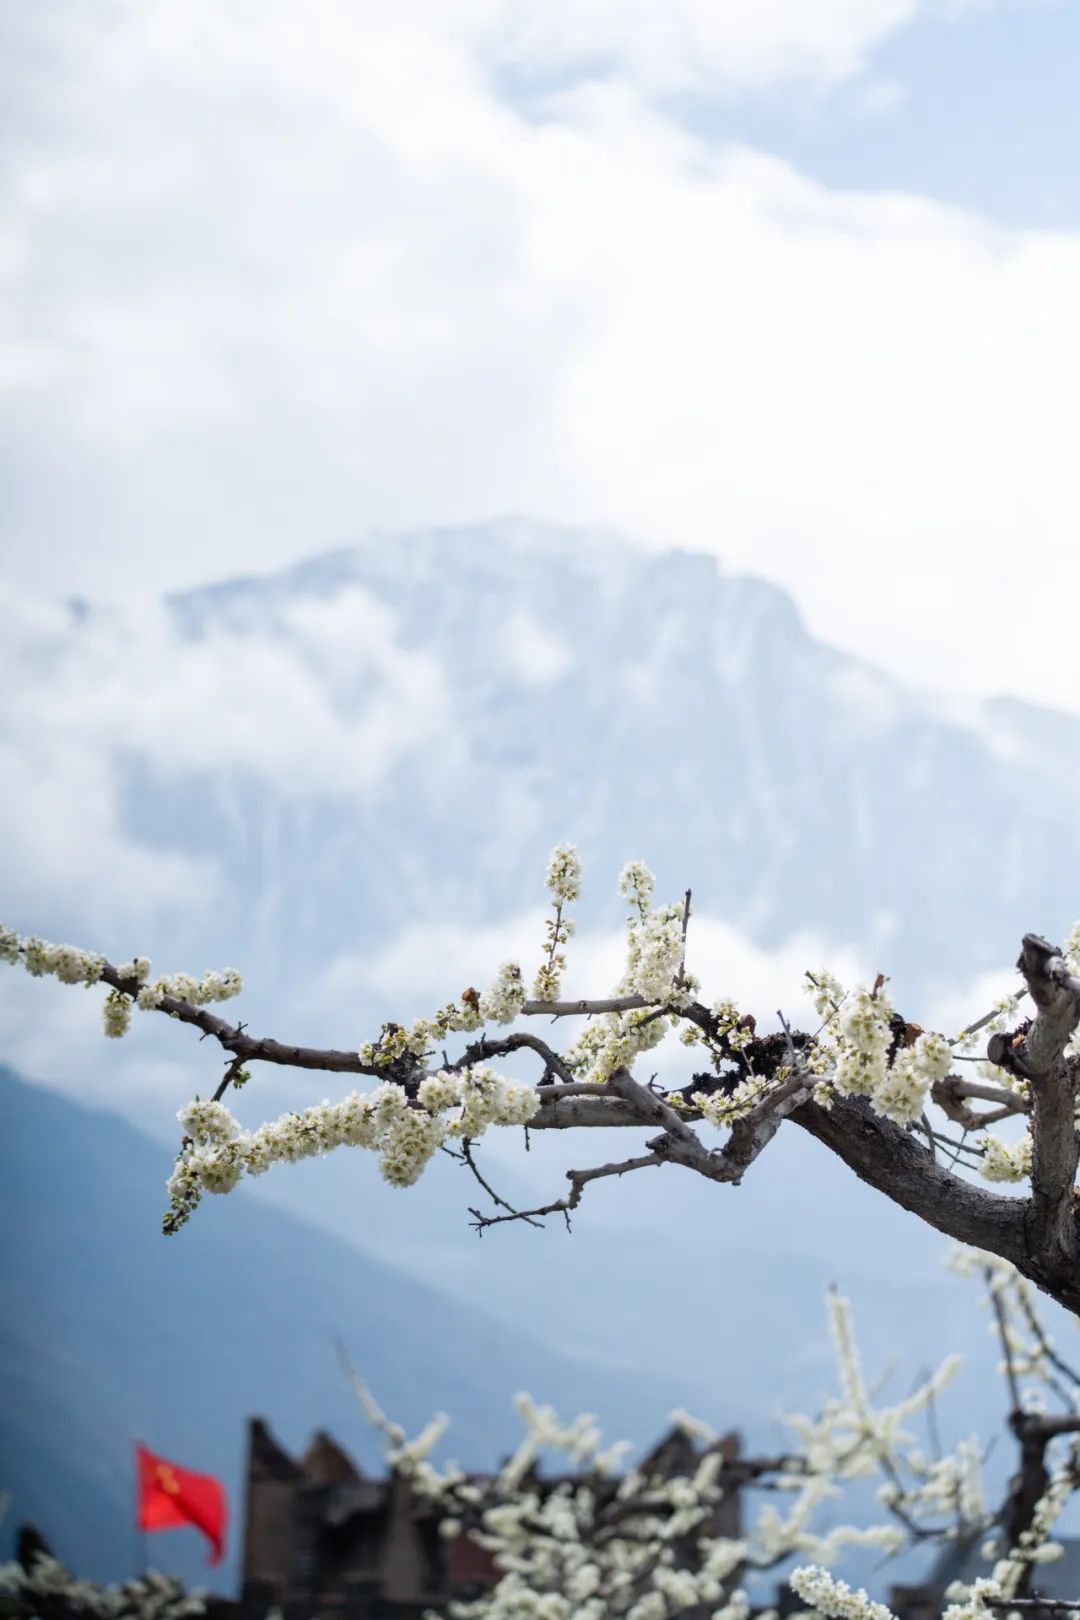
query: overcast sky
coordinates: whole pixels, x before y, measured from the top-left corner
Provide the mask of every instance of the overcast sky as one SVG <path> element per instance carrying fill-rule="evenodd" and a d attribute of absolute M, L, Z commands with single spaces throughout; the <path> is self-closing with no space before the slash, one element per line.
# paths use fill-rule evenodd
<path fill-rule="evenodd" d="M 789 586 L 816 632 L 925 684 L 1022 694 L 1077 709 L 1075 614 L 1080 571 L 1080 175 L 1079 0 L 381 0 L 57 0 L 0 6 L 0 101 L 5 119 L 0 217 L 0 415 L 5 573 L 17 590 L 110 597 L 273 567 L 381 530 L 520 512 L 614 526 L 654 545 L 690 544 Z"/>

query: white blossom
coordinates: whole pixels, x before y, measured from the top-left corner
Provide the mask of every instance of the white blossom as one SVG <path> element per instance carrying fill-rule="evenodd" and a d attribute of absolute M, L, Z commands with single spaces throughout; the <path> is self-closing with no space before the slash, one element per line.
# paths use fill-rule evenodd
<path fill-rule="evenodd" d="M 813 1566 L 804 1566 L 794 1570 L 789 1578 L 792 1589 L 802 1598 L 831 1620 L 895 1620 L 893 1613 L 886 1605 L 871 1600 L 864 1589 L 852 1590 L 844 1581 L 836 1579 L 823 1569 Z"/>
<path fill-rule="evenodd" d="M 580 858 L 576 847 L 572 845 L 559 845 L 554 848 L 550 857 L 545 879 L 547 888 L 560 900 L 569 903 L 576 901 L 580 896 L 582 869 Z"/>
<path fill-rule="evenodd" d="M 655 886 L 655 878 L 645 863 L 637 860 L 629 861 L 623 868 L 618 878 L 618 894 L 635 905 L 642 914 L 650 907 L 652 894 Z"/>
<path fill-rule="evenodd" d="M 516 962 L 509 961 L 502 963 L 496 978 L 480 999 L 480 1011 L 484 1020 L 507 1024 L 511 1023 L 516 1019 L 525 1003 L 526 997 L 520 966 Z"/>
<path fill-rule="evenodd" d="M 239 1125 L 229 1110 L 222 1102 L 213 1100 L 201 1101 L 197 1099 L 178 1111 L 177 1117 L 185 1132 L 197 1143 L 221 1143 L 234 1139 L 239 1133 Z"/>
<path fill-rule="evenodd" d="M 186 1594 L 175 1578 L 151 1572 L 123 1585 L 104 1586 L 74 1577 L 60 1561 L 48 1554 L 38 1553 L 27 1572 L 19 1563 L 13 1562 L 0 1566 L 0 1591 L 25 1604 L 31 1613 L 60 1611 L 69 1616 L 85 1617 L 89 1620 L 185 1620 L 205 1613 L 205 1605 L 200 1594 Z"/>
<path fill-rule="evenodd" d="M 104 1033 L 111 1038 L 118 1038 L 126 1034 L 130 1026 L 133 1004 L 130 998 L 122 992 L 114 989 L 109 991 L 103 1006 Z"/>
<path fill-rule="evenodd" d="M 1011 1148 L 991 1133 L 987 1132 L 981 1138 L 983 1153 L 981 1172 L 985 1179 L 994 1182 L 1017 1182 L 1029 1176 L 1031 1171 L 1032 1144 L 1031 1133 L 1027 1133 Z"/>

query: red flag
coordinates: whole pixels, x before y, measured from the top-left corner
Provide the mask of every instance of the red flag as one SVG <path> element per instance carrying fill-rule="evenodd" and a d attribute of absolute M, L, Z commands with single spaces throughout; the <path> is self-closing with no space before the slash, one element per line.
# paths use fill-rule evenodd
<path fill-rule="evenodd" d="M 219 1563 L 223 1554 L 228 1513 L 226 1493 L 217 1477 L 188 1471 L 159 1457 L 137 1444 L 138 1490 L 138 1526 L 145 1531 L 193 1525 L 205 1535 L 212 1546 L 208 1562 L 212 1565 Z"/>

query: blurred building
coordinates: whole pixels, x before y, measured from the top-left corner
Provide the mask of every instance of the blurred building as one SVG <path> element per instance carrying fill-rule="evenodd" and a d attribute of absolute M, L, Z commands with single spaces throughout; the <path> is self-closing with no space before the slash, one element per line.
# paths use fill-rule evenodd
<path fill-rule="evenodd" d="M 499 1578 L 489 1555 L 465 1533 L 447 1539 L 439 1533 L 439 1515 L 398 1477 L 369 1478 L 327 1433 L 317 1432 L 303 1457 L 295 1460 L 280 1445 L 261 1418 L 250 1420 L 244 1515 L 241 1605 L 253 1617 L 278 1608 L 286 1620 L 308 1620 L 324 1614 L 349 1620 L 418 1620 L 426 1610 L 477 1597 Z M 676 1429 L 664 1437 L 644 1461 L 664 1472 L 684 1471 L 694 1453 L 693 1442 Z M 714 1533 L 734 1537 L 740 1533 L 740 1491 L 735 1488 L 718 1507 Z M 724 1437 L 726 1458 L 735 1462 L 740 1448 L 737 1435 Z M 543 1476 L 543 1488 L 560 1484 L 559 1476 Z"/>

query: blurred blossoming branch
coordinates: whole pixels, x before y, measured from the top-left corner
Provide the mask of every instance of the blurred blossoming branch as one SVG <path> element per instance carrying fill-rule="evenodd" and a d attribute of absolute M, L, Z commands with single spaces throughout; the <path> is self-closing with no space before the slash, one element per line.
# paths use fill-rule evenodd
<path fill-rule="evenodd" d="M 911 1426 L 932 1409 L 959 1369 L 952 1357 L 900 1402 L 880 1404 L 864 1378 L 848 1302 L 833 1291 L 827 1303 L 840 1387 L 815 1416 L 788 1415 L 790 1447 L 779 1457 L 743 1457 L 734 1443 L 683 1411 L 673 1414 L 675 1433 L 637 1466 L 620 1473 L 626 1446 L 605 1447 L 592 1417 L 566 1423 L 524 1394 L 516 1399 L 525 1434 L 498 1473 L 479 1477 L 431 1460 L 447 1424 L 439 1416 L 412 1440 L 385 1414 L 346 1360 L 350 1380 L 367 1417 L 383 1434 L 391 1467 L 420 1499 L 437 1507 L 446 1537 L 468 1536 L 491 1557 L 499 1579 L 482 1598 L 450 1607 L 455 1620 L 695 1620 L 707 1614 L 714 1620 L 775 1620 L 775 1612 L 752 1607 L 749 1580 L 787 1565 L 790 1585 L 807 1606 L 803 1620 L 894 1620 L 892 1610 L 829 1572 L 855 1547 L 878 1548 L 887 1559 L 915 1543 L 956 1541 L 981 1547 L 986 1574 L 948 1589 L 945 1620 L 983 1620 L 1005 1612 L 1057 1615 L 1060 1603 L 1038 1600 L 1039 1572 L 1062 1555 L 1053 1527 L 1080 1480 L 1080 1380 L 1058 1355 L 1039 1317 L 1032 1289 L 1012 1267 L 994 1257 L 956 1250 L 953 1267 L 985 1282 L 1018 1449 L 1018 1466 L 998 1507 L 989 1506 L 982 1445 L 971 1436 L 947 1452 L 920 1444 Z M 842 1522 L 822 1531 L 815 1523 L 856 1482 L 874 1482 L 884 1521 L 864 1528 Z M 765 1497 L 750 1526 L 744 1529 L 736 1505 L 747 1488 Z M 538 1467 L 543 1453 L 554 1452 L 565 1464 L 551 1476 Z"/>

